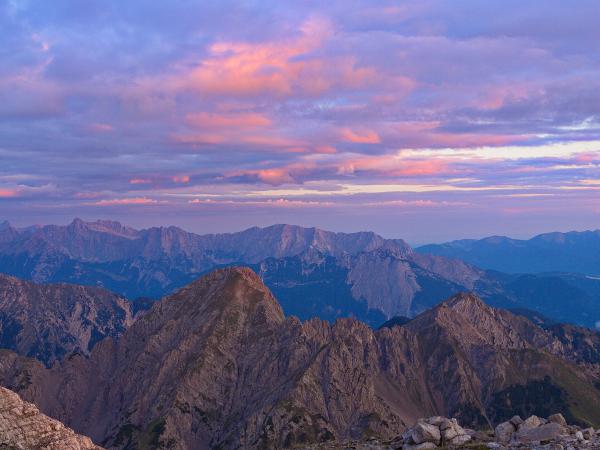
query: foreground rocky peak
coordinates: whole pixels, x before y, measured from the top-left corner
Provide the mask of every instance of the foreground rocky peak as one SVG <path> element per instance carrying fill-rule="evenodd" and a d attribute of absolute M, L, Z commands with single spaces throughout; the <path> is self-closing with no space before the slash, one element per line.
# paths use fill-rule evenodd
<path fill-rule="evenodd" d="M 35 405 L 23 401 L 16 393 L 4 388 L 0 388 L 0 448 L 11 450 L 23 449 L 58 450 L 103 450 L 97 446 L 87 437 L 79 435 L 58 421 L 52 419 L 41 413 Z"/>
<path fill-rule="evenodd" d="M 553 335 L 522 318 L 488 306 L 470 294 L 460 294 L 403 325 L 376 331 L 355 319 L 340 319 L 333 324 L 317 319 L 301 322 L 294 318 L 285 319 L 278 304 L 259 277 L 249 269 L 235 267 L 213 271 L 156 304 L 118 339 L 106 339 L 95 346 L 89 357 L 73 356 L 47 370 L 11 355 L 0 355 L 0 379 L 50 415 L 109 448 L 141 448 L 151 442 L 150 448 L 188 449 L 287 448 L 375 436 L 391 440 L 424 415 L 448 415 L 469 426 L 491 427 L 517 414 L 528 415 L 533 406 L 539 416 L 562 412 L 568 420 L 582 424 L 600 425 L 600 396 L 592 382 L 599 381 L 578 362 L 537 344 L 540 335 L 545 346 Z M 456 423 L 456 436 L 464 436 Z"/>

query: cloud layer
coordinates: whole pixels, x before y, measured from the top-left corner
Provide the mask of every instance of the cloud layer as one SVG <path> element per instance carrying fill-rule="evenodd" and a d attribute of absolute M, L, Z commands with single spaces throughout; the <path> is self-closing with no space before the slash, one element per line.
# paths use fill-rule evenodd
<path fill-rule="evenodd" d="M 401 2 L 369 1 L 291 2 L 191 1 L 153 2 L 108 0 L 36 2 L 12 0 L 0 3 L 0 203 L 5 218 L 23 224 L 38 221 L 66 221 L 74 215 L 112 217 L 144 224 L 169 221 L 197 230 L 219 231 L 283 221 L 341 229 L 371 229 L 420 242 L 496 232 L 520 235 L 552 229 L 597 227 L 600 211 L 600 39 L 600 3 L 582 0 L 574 8 L 560 1 L 445 1 Z"/>

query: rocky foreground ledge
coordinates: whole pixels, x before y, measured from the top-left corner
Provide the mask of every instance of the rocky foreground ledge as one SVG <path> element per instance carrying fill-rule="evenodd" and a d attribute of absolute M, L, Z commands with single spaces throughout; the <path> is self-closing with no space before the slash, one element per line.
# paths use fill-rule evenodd
<path fill-rule="evenodd" d="M 94 444 L 89 438 L 77 434 L 72 430 L 61 423 L 42 414 L 35 405 L 23 401 L 16 393 L 4 388 L 0 388 L 0 450 L 103 450 Z"/>
<path fill-rule="evenodd" d="M 381 441 L 375 438 L 365 440 L 340 443 L 330 443 L 310 447 L 310 449 L 331 450 L 349 449 L 364 450 L 414 450 L 442 448 L 447 449 L 502 450 L 506 449 L 555 450 L 587 449 L 600 450 L 600 431 L 568 424 L 561 414 L 555 414 L 545 419 L 534 415 L 524 420 L 518 415 L 500 424 L 492 431 L 478 431 L 461 427 L 456 420 L 438 416 L 420 420 L 412 427 L 406 430 L 403 434 L 389 441 Z"/>

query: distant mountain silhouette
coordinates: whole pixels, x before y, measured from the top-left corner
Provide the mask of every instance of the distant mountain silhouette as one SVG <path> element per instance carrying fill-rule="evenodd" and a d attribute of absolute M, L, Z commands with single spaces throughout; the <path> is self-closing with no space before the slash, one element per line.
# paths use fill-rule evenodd
<path fill-rule="evenodd" d="M 490 269 L 510 273 L 566 272 L 593 275 L 600 275 L 600 230 L 590 231 L 561 233 L 557 232 L 538 235 L 528 240 L 521 240 L 500 236 L 495 236 L 477 240 L 461 240 L 440 244 L 434 244 L 417 247 L 416 252 L 460 259 L 484 269 Z"/>

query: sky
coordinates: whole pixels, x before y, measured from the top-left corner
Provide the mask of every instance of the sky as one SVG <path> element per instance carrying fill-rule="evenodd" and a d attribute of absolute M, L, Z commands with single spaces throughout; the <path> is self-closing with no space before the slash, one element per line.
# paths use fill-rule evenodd
<path fill-rule="evenodd" d="M 366 0 L 293 1 L 173 0 L 166 2 L 134 0 L 0 0 L 0 218 L 20 226 L 36 223 L 67 223 L 75 217 L 116 219 L 133 226 L 178 225 L 195 232 L 235 231 L 255 225 L 290 223 L 342 231 L 371 230 L 417 244 L 496 234 L 525 237 L 545 231 L 600 228 L 600 4 L 597 0 L 561 1 L 472 0 L 393 2 Z"/>

